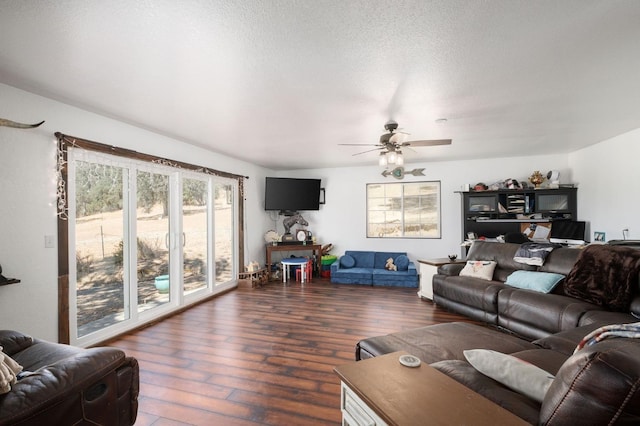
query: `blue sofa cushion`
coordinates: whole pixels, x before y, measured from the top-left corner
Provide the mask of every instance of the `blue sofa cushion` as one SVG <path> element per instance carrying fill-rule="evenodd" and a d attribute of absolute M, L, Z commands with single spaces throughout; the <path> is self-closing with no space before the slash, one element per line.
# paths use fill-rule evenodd
<path fill-rule="evenodd" d="M 346 270 L 342 269 L 336 273 L 332 275 L 332 279 L 335 274 L 335 277 L 348 277 L 352 279 L 366 279 L 370 282 L 372 276 L 371 269 L 367 268 L 363 268 L 353 267 L 355 268 L 350 268 Z"/>
<path fill-rule="evenodd" d="M 355 266 L 356 262 L 354 258 L 350 255 L 346 255 L 341 256 L 340 261 L 340 266 L 344 268 L 352 268 Z"/>
<path fill-rule="evenodd" d="M 372 270 L 373 277 L 372 279 L 373 285 L 406 287 L 418 287 L 419 279 L 416 268 L 410 268 L 406 271 L 392 271 L 377 269 Z"/>
<path fill-rule="evenodd" d="M 374 268 L 374 252 L 368 251 L 345 251 L 345 255 L 351 255 L 355 260 L 355 266 L 361 268 Z"/>
<path fill-rule="evenodd" d="M 399 255 L 395 260 L 394 262 L 396 266 L 398 271 L 404 271 L 408 270 L 409 262 L 409 258 L 405 255 Z"/>
<path fill-rule="evenodd" d="M 375 262 L 371 267 L 378 269 L 384 269 L 388 258 L 394 259 L 394 264 L 396 258 L 401 255 L 406 255 L 406 252 L 375 252 Z"/>

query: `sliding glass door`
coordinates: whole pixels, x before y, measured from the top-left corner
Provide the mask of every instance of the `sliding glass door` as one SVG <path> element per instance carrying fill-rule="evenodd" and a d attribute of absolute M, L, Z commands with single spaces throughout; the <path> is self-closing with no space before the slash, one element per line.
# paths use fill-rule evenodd
<path fill-rule="evenodd" d="M 163 165 L 157 165 L 74 149 L 70 158 L 69 173 L 73 183 L 70 193 L 74 195 L 70 208 L 70 252 L 76 255 L 70 257 L 70 330 L 72 344 L 87 345 L 122 332 L 235 284 L 238 228 L 235 220 L 237 184 L 233 180 Z"/>
<path fill-rule="evenodd" d="M 72 302 L 77 306 L 76 314 L 71 320 L 75 320 L 78 338 L 131 318 L 128 308 L 129 296 L 126 285 L 125 264 L 127 259 L 124 257 L 127 216 L 125 195 L 128 191 L 128 170 L 120 166 L 102 164 L 85 161 L 76 161 L 74 165 L 76 178 L 75 191 L 75 291 Z"/>
<path fill-rule="evenodd" d="M 144 312 L 169 303 L 171 299 L 170 284 L 170 252 L 169 247 L 170 225 L 170 175 L 138 170 L 136 176 L 136 196 L 137 204 L 135 212 L 136 223 L 135 276 L 131 278 L 137 281 L 137 304 L 138 312 Z"/>
<path fill-rule="evenodd" d="M 234 208 L 234 199 L 235 187 L 230 184 L 215 182 L 214 192 L 215 198 L 214 202 L 215 246 L 215 284 L 219 285 L 229 281 L 234 276 L 233 263 L 235 242 L 234 244 L 234 219 L 235 215 Z"/>
<path fill-rule="evenodd" d="M 182 189 L 182 222 L 183 272 L 183 293 L 188 295 L 206 288 L 208 284 L 207 275 L 210 234 L 209 206 L 210 202 L 208 181 L 204 179 L 184 178 Z"/>

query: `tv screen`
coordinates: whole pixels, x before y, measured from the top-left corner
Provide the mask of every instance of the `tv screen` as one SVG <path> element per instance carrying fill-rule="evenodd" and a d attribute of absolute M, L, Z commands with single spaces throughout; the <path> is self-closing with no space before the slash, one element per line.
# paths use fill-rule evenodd
<path fill-rule="evenodd" d="M 579 244 L 584 243 L 585 231 L 586 225 L 584 221 L 556 220 L 552 222 L 550 234 L 550 242 L 564 244 Z"/>
<path fill-rule="evenodd" d="M 267 177 L 265 185 L 265 210 L 286 211 L 294 212 L 296 211 L 319 210 L 320 200 L 320 187 L 321 181 L 317 179 L 281 178 Z"/>

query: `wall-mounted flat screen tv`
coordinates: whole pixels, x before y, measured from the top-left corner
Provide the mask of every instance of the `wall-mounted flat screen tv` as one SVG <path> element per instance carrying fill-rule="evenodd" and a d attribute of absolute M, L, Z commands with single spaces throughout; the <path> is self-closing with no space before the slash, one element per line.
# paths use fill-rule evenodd
<path fill-rule="evenodd" d="M 282 178 L 270 177 L 266 177 L 265 190 L 265 210 L 269 210 L 289 212 L 315 210 L 319 210 L 321 183 L 320 179 Z"/>

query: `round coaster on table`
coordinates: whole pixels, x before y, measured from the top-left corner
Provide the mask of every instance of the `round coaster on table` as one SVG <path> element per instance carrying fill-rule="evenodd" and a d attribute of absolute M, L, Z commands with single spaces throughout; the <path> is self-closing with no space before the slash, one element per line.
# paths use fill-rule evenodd
<path fill-rule="evenodd" d="M 412 355 L 401 355 L 399 358 L 399 362 L 403 365 L 405 366 L 414 368 L 420 366 L 421 362 L 422 361 L 418 358 Z"/>

